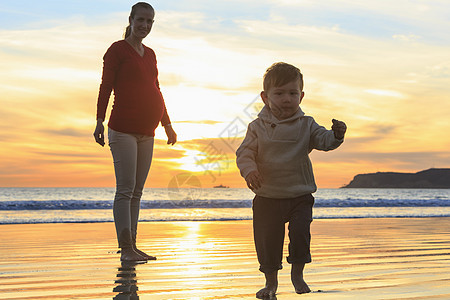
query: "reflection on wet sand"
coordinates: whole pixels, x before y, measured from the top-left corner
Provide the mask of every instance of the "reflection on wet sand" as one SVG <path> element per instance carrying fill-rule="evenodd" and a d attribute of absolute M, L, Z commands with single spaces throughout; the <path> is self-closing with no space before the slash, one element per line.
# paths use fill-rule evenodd
<path fill-rule="evenodd" d="M 112 248 L 117 243 L 113 223 L 73 224 L 40 224 L 0 225 L 1 236 L 4 241 L 15 241 L 0 244 L 0 299 L 156 299 L 255 299 L 255 293 L 264 285 L 264 276 L 259 270 L 253 242 L 252 221 L 155 222 L 142 223 L 139 240 L 143 250 L 156 255 L 159 259 L 140 266 L 119 264 L 120 257 Z M 315 219 L 312 226 L 312 243 L 313 263 L 306 269 L 305 278 L 313 292 L 309 295 L 297 295 L 292 286 L 289 266 L 283 260 L 284 267 L 279 273 L 279 284 L 276 297 L 281 300 L 308 298 L 312 297 L 316 300 L 347 299 L 450 299 L 450 218 L 375 218 L 371 219 Z M 287 238 L 283 255 L 287 256 Z"/>
<path fill-rule="evenodd" d="M 112 299 L 121 300 L 132 300 L 139 299 L 137 292 L 138 290 L 136 276 L 136 267 L 137 263 L 129 262 L 122 262 L 120 267 L 118 267 L 118 271 L 116 277 L 115 284 L 117 284 L 112 291 L 115 293 L 119 293 Z"/>

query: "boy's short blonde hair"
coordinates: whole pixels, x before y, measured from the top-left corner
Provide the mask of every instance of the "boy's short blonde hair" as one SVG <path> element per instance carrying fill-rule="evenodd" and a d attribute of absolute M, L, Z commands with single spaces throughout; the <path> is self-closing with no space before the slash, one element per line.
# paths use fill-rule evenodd
<path fill-rule="evenodd" d="M 264 91 L 267 93 L 271 88 L 275 87 L 279 87 L 284 85 L 292 81 L 299 80 L 300 90 L 303 91 L 303 76 L 299 68 L 287 63 L 282 62 L 278 62 L 269 67 L 264 75 L 263 84 Z"/>

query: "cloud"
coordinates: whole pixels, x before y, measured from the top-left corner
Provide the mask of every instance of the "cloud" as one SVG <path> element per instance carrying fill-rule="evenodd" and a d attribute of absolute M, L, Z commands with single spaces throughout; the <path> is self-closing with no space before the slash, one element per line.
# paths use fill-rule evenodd
<path fill-rule="evenodd" d="M 219 124 L 223 123 L 218 121 L 212 120 L 179 120 L 174 123 L 181 124 L 200 124 L 213 125 Z"/>
<path fill-rule="evenodd" d="M 407 35 L 401 34 L 394 34 L 393 37 L 393 39 L 398 40 L 405 42 L 414 42 L 420 39 L 422 37 L 415 35 L 411 34 Z"/>
<path fill-rule="evenodd" d="M 229 156 L 230 155 L 235 156 L 235 152 L 236 150 L 234 146 L 235 144 L 239 145 L 243 138 L 237 138 L 237 142 L 232 144 L 228 143 L 227 139 L 217 138 L 204 138 L 202 139 L 195 139 L 183 142 L 183 146 L 187 149 L 199 151 L 205 155 L 225 155 Z"/>
<path fill-rule="evenodd" d="M 450 167 L 450 153 L 443 151 L 428 151 L 424 152 L 420 151 L 402 152 L 391 152 L 363 151 L 359 152 L 349 150 L 347 146 L 344 152 L 340 149 L 327 155 L 319 152 L 315 152 L 312 154 L 313 160 L 315 159 L 320 160 L 321 163 L 328 163 L 332 162 L 340 164 L 350 163 L 356 166 L 359 164 L 367 164 L 373 165 L 372 170 L 375 168 L 381 168 L 386 171 L 405 170 L 421 170 L 433 167 L 442 168 L 446 168 Z"/>
<path fill-rule="evenodd" d="M 400 98 L 404 98 L 404 95 L 396 91 L 389 90 L 385 90 L 369 89 L 370 90 L 366 90 L 366 92 L 372 94 L 382 96 L 393 97 Z"/>
<path fill-rule="evenodd" d="M 72 137 L 86 137 L 87 133 L 86 131 L 78 129 L 72 128 L 64 128 L 62 129 L 45 129 L 39 130 L 43 133 L 57 136 Z"/>

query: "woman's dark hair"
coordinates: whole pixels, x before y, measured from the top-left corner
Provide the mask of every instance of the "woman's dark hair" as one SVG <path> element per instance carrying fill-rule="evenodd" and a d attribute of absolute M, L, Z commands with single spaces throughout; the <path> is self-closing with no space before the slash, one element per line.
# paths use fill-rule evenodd
<path fill-rule="evenodd" d="M 149 4 L 145 2 L 139 2 L 135 4 L 132 7 L 130 14 L 130 18 L 133 19 L 135 15 L 138 8 L 141 8 L 148 9 L 154 12 L 154 8 Z M 129 25 L 125 28 L 124 38 L 127 38 L 131 33 L 131 26 Z"/>

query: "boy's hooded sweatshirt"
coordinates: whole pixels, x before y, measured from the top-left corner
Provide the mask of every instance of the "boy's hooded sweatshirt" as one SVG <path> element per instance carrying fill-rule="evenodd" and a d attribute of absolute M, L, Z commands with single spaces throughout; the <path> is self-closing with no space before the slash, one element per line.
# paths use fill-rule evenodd
<path fill-rule="evenodd" d="M 256 119 L 249 124 L 246 136 L 236 153 L 237 157 L 237 165 L 244 179 L 251 172 L 257 170 L 263 178 L 262 187 L 253 191 L 259 196 L 270 198 L 293 198 L 315 192 L 317 188 L 315 182 L 309 154 L 313 149 L 327 151 L 335 149 L 344 141 L 335 138 L 333 131 L 317 124 L 312 117 L 306 116 L 300 108 L 292 117 L 284 120 L 278 120 L 272 113 L 267 104 L 261 111 Z"/>

